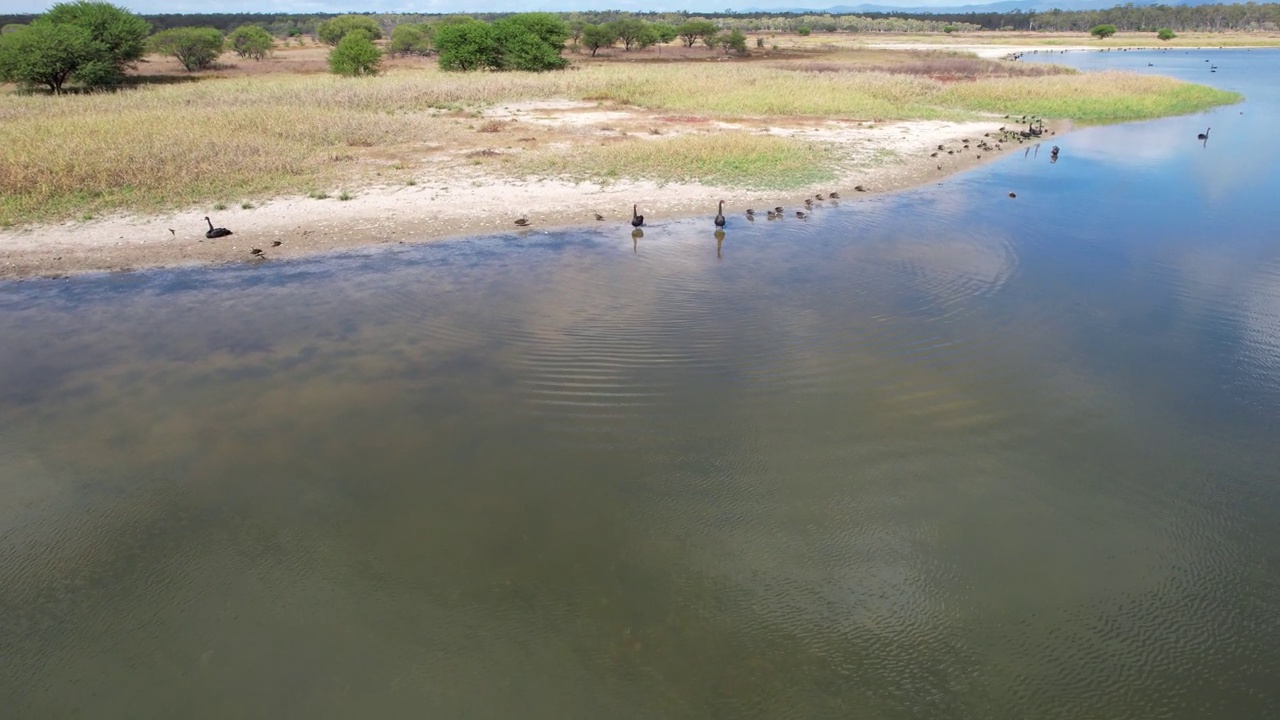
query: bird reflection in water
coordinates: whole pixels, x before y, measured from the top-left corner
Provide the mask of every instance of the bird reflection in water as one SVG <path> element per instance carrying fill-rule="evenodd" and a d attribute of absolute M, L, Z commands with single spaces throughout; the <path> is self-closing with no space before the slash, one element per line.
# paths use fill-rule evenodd
<path fill-rule="evenodd" d="M 722 229 L 717 229 L 714 234 L 717 242 L 717 258 L 722 260 L 722 245 L 725 238 L 725 233 Z"/>
<path fill-rule="evenodd" d="M 644 236 L 643 230 L 638 227 L 632 230 L 631 236 L 633 240 L 633 253 L 638 253 L 638 240 Z"/>

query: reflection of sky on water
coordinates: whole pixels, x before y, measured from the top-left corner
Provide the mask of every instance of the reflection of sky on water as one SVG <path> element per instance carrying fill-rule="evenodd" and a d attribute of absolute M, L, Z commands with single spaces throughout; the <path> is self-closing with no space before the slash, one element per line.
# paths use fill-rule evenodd
<path fill-rule="evenodd" d="M 408 246 L 265 266 L 185 270 L 0 286 L 0 535 L 0 635 L 19 638 L 0 672 L 0 701 L 26 715 L 66 716 L 80 702 L 142 714 L 247 715 L 264 707 L 305 707 L 314 717 L 436 709 L 442 715 L 558 717 L 634 707 L 636 716 L 829 716 L 906 714 L 999 717 L 1160 715 L 1209 704 L 1254 717 L 1275 706 L 1274 587 L 1276 488 L 1280 270 L 1268 208 L 1280 180 L 1237 124 L 1275 114 L 1276 97 L 1244 87 L 1250 102 L 1203 116 L 1083 130 L 921 190 L 818 208 L 809 222 L 732 219 L 719 248 L 707 219 L 656 223 L 633 243 L 628 226 Z M 1208 148 L 1193 139 L 1206 123 L 1215 126 Z"/>

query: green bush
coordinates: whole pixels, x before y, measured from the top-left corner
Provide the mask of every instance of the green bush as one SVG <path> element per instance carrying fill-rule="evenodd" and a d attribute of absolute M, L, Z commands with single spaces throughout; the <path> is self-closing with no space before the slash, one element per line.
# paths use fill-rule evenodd
<path fill-rule="evenodd" d="M 494 22 L 492 26 L 497 49 L 498 67 L 504 70 L 543 71 L 563 68 L 569 63 L 559 55 L 570 33 L 565 23 L 551 13 L 537 12 L 516 14 Z"/>
<path fill-rule="evenodd" d="M 569 63 L 559 55 L 570 32 L 566 24 L 551 13 L 522 13 L 506 17 L 491 24 L 474 20 L 440 25 L 436 31 L 435 44 L 440 56 L 440 69 L 465 71 L 482 69 L 540 71 L 564 68 Z"/>
<path fill-rule="evenodd" d="M 381 26 L 370 17 L 359 15 L 342 15 L 325 21 L 319 24 L 316 31 L 318 38 L 323 42 L 332 46 L 337 46 L 345 36 L 353 31 L 359 30 L 365 32 L 369 40 L 374 40 L 382 38 Z"/>
<path fill-rule="evenodd" d="M 684 42 L 686 46 L 691 48 L 698 40 L 717 33 L 718 29 L 714 22 L 707 20 L 690 20 L 677 27 L 676 31 L 678 35 Z"/>
<path fill-rule="evenodd" d="M 583 29 L 580 43 L 592 51 L 590 56 L 594 57 L 599 49 L 613 46 L 617 42 L 617 38 L 609 24 L 603 25 L 587 25 Z"/>
<path fill-rule="evenodd" d="M 218 58 L 224 47 L 223 34 L 214 28 L 180 27 L 162 31 L 151 37 L 150 44 L 151 49 L 154 53 L 175 57 L 188 72 L 207 68 Z"/>
<path fill-rule="evenodd" d="M 421 24 L 404 23 L 394 27 L 386 50 L 394 56 L 407 54 L 426 55 L 431 50 L 434 33 L 434 29 L 431 25 Z"/>
<path fill-rule="evenodd" d="M 617 38 L 622 42 L 626 51 L 638 48 L 642 49 L 655 43 L 657 39 L 656 35 L 651 29 L 649 23 L 636 18 L 623 17 L 608 24 Z"/>
<path fill-rule="evenodd" d="M 16 23 L 10 23 L 12 24 L 7 24 L 0 28 L 0 34 L 7 34 L 19 31 L 28 27 L 26 24 Z"/>
<path fill-rule="evenodd" d="M 678 32 L 676 27 L 665 23 L 651 23 L 650 26 L 657 43 L 666 44 L 675 40 L 678 36 Z"/>
<path fill-rule="evenodd" d="M 942 28 L 944 33 L 950 34 L 955 32 L 959 29 L 953 25 L 947 25 Z"/>
<path fill-rule="evenodd" d="M 797 33 L 802 36 L 807 36 L 811 34 L 811 29 L 807 26 L 801 26 L 797 28 Z"/>
<path fill-rule="evenodd" d="M 1113 35 L 1117 32 L 1117 28 L 1113 25 L 1109 24 L 1101 24 L 1094 27 L 1090 30 L 1090 34 L 1100 39 L 1104 39 Z"/>
<path fill-rule="evenodd" d="M 374 75 L 378 72 L 382 57 L 381 51 L 374 45 L 369 34 L 359 29 L 347 33 L 330 53 L 328 60 L 332 72 L 341 75 L 349 76 Z"/>
<path fill-rule="evenodd" d="M 89 31 L 80 27 L 64 24 L 37 23 L 18 31 L 0 35 L 0 79 L 30 86 L 46 86 L 55 94 L 60 93 L 67 82 L 84 64 L 101 55 Z"/>
<path fill-rule="evenodd" d="M 1167 41 L 1177 37 L 1174 31 L 1168 28 L 1162 28 L 1157 31 L 1157 38 L 1163 41 Z"/>
<path fill-rule="evenodd" d="M 274 37 L 262 27 L 254 25 L 245 25 L 238 28 L 227 37 L 227 42 L 239 57 L 260 60 L 269 55 L 274 45 Z"/>
<path fill-rule="evenodd" d="M 467 71 L 498 67 L 495 32 L 489 24 L 471 19 L 469 22 L 443 23 L 436 30 L 435 45 L 439 55 L 439 67 L 444 70 Z"/>
<path fill-rule="evenodd" d="M 89 31 L 96 42 L 103 47 L 106 53 L 106 60 L 112 64 L 122 73 L 124 68 L 131 66 L 143 57 L 147 48 L 147 39 L 152 27 L 146 20 L 124 9 L 105 2 L 93 2 L 82 0 L 77 2 L 56 4 L 36 22 L 45 22 L 76 25 Z"/>
<path fill-rule="evenodd" d="M 722 33 L 718 36 L 718 44 L 726 53 L 735 52 L 740 55 L 746 55 L 748 52 L 745 35 L 739 29 L 734 29 L 728 32 Z"/>
<path fill-rule="evenodd" d="M 138 61 L 145 52 L 150 25 L 145 20 L 106 2 L 57 3 L 44 15 L 37 18 L 28 26 L 6 26 L 0 37 L 4 41 L 0 48 L 0 76 L 30 86 L 44 86 L 56 93 L 61 92 L 65 84 L 73 81 L 88 87 L 101 87 L 118 83 L 123 77 L 125 69 Z"/>

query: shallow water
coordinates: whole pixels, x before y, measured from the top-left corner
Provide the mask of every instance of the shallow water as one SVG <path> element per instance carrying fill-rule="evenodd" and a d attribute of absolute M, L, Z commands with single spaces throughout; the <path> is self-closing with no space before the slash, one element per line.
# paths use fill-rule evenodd
<path fill-rule="evenodd" d="M 1200 116 L 1081 131 L 1051 139 L 1063 152 L 1052 165 L 1045 146 L 912 193 L 824 204 L 807 222 L 733 219 L 719 247 L 709 220 L 656 223 L 634 242 L 625 225 L 399 247 L 305 261 L 0 284 L 0 704 L 7 717 L 657 717 L 1256 718 L 1280 716 L 1280 486 L 1280 256 L 1272 209 L 1280 190 L 1280 149 L 1263 139 L 1280 110 L 1280 52 L 1068 54 L 1066 62 L 1168 72 L 1241 90 L 1249 101 Z"/>

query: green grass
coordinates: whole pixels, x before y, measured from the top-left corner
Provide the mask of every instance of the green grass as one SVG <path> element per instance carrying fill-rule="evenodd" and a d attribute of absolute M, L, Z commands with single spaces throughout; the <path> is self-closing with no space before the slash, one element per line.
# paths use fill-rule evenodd
<path fill-rule="evenodd" d="M 627 178 L 638 178 L 667 183 L 698 183 L 755 189 L 791 189 L 834 179 L 836 167 L 842 157 L 839 151 L 823 144 L 778 137 L 735 134 L 691 135 L 652 140 L 632 139 L 600 145 L 582 145 L 518 159 L 513 164 L 517 171 L 533 175 L 605 181 Z"/>
<path fill-rule="evenodd" d="M 1036 78 L 1018 78 L 996 81 L 980 80 L 973 83 L 958 83 L 945 88 L 938 100 L 952 106 L 966 107 L 997 114 L 1027 114 L 1050 118 L 1069 118 L 1080 124 L 1110 123 L 1192 113 L 1213 106 L 1237 102 L 1243 98 L 1240 94 L 1182 82 L 1161 76 L 1143 76 L 1119 71 L 1055 77 L 1051 86 Z"/>

